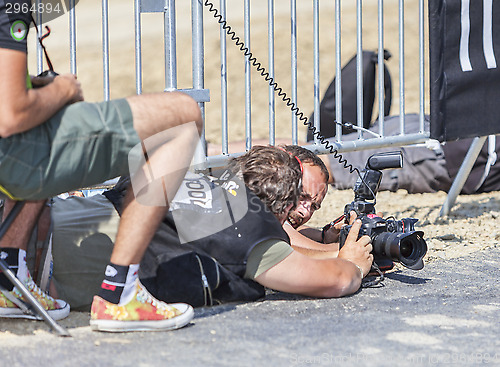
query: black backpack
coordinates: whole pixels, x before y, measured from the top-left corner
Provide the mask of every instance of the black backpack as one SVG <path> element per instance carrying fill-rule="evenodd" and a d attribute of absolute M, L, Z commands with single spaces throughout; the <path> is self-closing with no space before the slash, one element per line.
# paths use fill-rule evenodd
<path fill-rule="evenodd" d="M 357 56 L 355 56 L 341 69 L 342 107 L 342 121 L 357 125 L 357 83 L 356 68 Z M 362 69 L 363 79 L 363 127 L 368 129 L 371 123 L 374 103 L 376 92 L 376 82 L 377 78 L 376 69 L 378 54 L 373 51 L 363 51 L 363 65 Z M 327 90 L 320 104 L 320 131 L 322 136 L 326 138 L 332 137 L 336 135 L 336 125 L 334 122 L 336 118 L 335 79 L 334 78 Z M 392 97 L 392 86 L 390 74 L 384 62 L 384 116 L 389 115 Z M 307 141 L 313 141 L 313 136 L 312 131 L 308 128 Z M 342 134 L 347 134 L 355 131 L 349 128 L 343 127 Z M 390 51 L 384 50 L 384 59 L 387 60 L 391 57 Z M 314 115 L 312 114 L 309 120 L 314 122 Z"/>

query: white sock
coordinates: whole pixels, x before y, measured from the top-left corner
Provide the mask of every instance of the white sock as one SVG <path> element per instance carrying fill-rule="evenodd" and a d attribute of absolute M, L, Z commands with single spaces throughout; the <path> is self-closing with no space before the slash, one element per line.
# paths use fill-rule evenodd
<path fill-rule="evenodd" d="M 135 294 L 136 282 L 138 278 L 139 264 L 130 264 L 129 267 L 123 291 L 120 297 L 120 301 L 119 301 L 118 305 L 122 305 L 126 304 L 131 301 Z"/>
<path fill-rule="evenodd" d="M 23 283 L 27 282 L 26 281 L 29 277 L 29 271 L 27 266 L 26 257 L 26 251 L 21 249 L 19 250 L 18 261 L 18 268 L 16 276 Z"/>

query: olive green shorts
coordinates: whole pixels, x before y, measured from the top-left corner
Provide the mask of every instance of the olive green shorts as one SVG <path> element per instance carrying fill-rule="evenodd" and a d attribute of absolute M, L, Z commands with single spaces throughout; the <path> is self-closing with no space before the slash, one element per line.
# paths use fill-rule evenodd
<path fill-rule="evenodd" d="M 94 103 L 80 102 L 65 107 L 44 123 L 26 132 L 0 139 L 0 181 L 1 189 L 16 198 L 31 200 L 48 198 L 64 192 L 97 184 L 118 176 L 128 174 L 128 155 L 132 147 L 141 142 L 133 127 L 133 119 L 129 104 L 124 98 L 106 102 Z"/>

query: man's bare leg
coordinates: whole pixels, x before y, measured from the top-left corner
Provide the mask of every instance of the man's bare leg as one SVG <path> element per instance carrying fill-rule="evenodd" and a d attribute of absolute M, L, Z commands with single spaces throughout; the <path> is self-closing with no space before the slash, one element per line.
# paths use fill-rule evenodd
<path fill-rule="evenodd" d="M 26 202 L 10 226 L 0 242 L 0 251 L 2 257 L 22 282 L 26 282 L 29 278 L 26 260 L 26 253 L 29 241 L 31 237 L 34 227 L 40 216 L 46 200 L 40 200 L 38 201 L 30 201 Z M 7 199 L 4 204 L 4 212 L 3 219 L 5 219 L 17 201 Z M 10 290 L 12 286 L 10 282 L 6 280 L 5 275 L 0 275 L 0 283 L 5 288 Z"/>
<path fill-rule="evenodd" d="M 135 128 L 139 136 L 143 140 L 161 132 L 185 124 L 194 122 L 196 129 L 186 129 L 186 134 L 181 134 L 157 149 L 149 159 L 150 166 L 163 165 L 175 165 L 179 168 L 165 178 L 170 181 L 165 183 L 171 200 L 182 181 L 191 161 L 202 127 L 201 114 L 197 103 L 185 94 L 177 93 L 163 93 L 151 95 L 130 97 L 128 100 L 133 114 Z M 118 265 L 126 265 L 139 263 L 159 224 L 166 212 L 168 206 L 145 206 L 138 202 L 132 194 L 132 188 L 129 188 L 114 248 L 111 257 L 111 262 Z M 172 162 L 171 157 L 179 157 L 179 152 L 182 152 L 183 160 Z"/>
<path fill-rule="evenodd" d="M 67 317 L 70 311 L 69 305 L 65 302 L 61 300 L 57 300 L 40 291 L 29 273 L 26 261 L 26 252 L 29 239 L 44 207 L 46 199 L 38 201 L 29 201 L 25 203 L 22 209 L 0 243 L 0 251 L 2 258 L 6 261 L 10 268 L 21 282 L 25 284 L 29 291 L 46 310 L 53 319 L 58 320 Z M 33 316 L 24 314 L 14 303 L 10 302 L 4 294 L 0 294 L 0 317 L 33 318 Z M 0 283 L 2 287 L 10 291 L 14 289 L 13 284 L 2 274 L 0 274 Z M 7 199 L 5 215 L 9 213 L 15 202 Z"/>
<path fill-rule="evenodd" d="M 37 201 L 27 201 L 9 228 L 4 236 L 0 241 L 0 248 L 12 248 L 21 249 L 26 251 L 28 242 L 32 234 L 33 229 L 39 218 L 42 210 L 46 201 L 47 200 L 41 200 Z M 7 199 L 4 204 L 4 210 L 3 219 L 5 219 L 17 201 Z"/>
<path fill-rule="evenodd" d="M 128 190 L 115 244 L 99 294 L 93 300 L 90 325 L 93 330 L 108 331 L 127 331 L 151 329 L 174 329 L 183 326 L 191 320 L 194 315 L 192 307 L 185 304 L 178 304 L 173 308 L 150 297 L 137 282 L 139 265 L 144 253 L 167 210 L 169 201 L 173 198 L 188 169 L 198 142 L 202 124 L 200 111 L 196 102 L 186 95 L 179 93 L 164 93 L 152 95 L 132 97 L 128 99 L 134 119 L 134 127 L 142 142 L 138 151 L 144 154 L 144 165 L 131 169 L 132 186 Z"/>

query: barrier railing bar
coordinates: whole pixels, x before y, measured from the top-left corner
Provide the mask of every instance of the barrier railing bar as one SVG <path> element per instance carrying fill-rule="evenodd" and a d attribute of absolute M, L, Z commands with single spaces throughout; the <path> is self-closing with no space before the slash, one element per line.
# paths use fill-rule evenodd
<path fill-rule="evenodd" d="M 203 21 L 203 4 L 196 0 L 192 0 L 191 4 L 192 20 L 192 70 L 193 88 L 195 89 L 204 90 L 204 44 Z M 199 153 L 202 155 L 206 148 L 205 135 L 205 128 L 203 128 L 201 136 L 201 142 L 203 145 L 203 151 Z M 198 102 L 200 108 L 203 121 L 205 121 L 205 101 Z M 198 161 L 204 161 L 206 157 L 196 157 Z"/>
<path fill-rule="evenodd" d="M 320 74 L 319 41 L 319 0 L 314 0 L 313 5 L 313 41 L 314 69 L 314 89 L 313 93 L 314 101 L 314 121 L 315 125 L 319 129 L 321 121 L 320 110 Z"/>
<path fill-rule="evenodd" d="M 333 138 L 328 139 L 332 145 L 334 145 L 339 152 L 350 152 L 350 151 L 367 149 L 388 147 L 393 146 L 398 147 L 407 145 L 423 143 L 427 141 L 429 137 L 429 133 L 415 133 L 405 135 L 387 136 L 382 139 L 380 138 L 359 139 L 351 141 L 344 141 L 340 143 L 335 142 Z M 317 154 L 320 154 L 331 153 L 324 145 L 314 146 L 305 145 L 304 147 L 311 150 Z"/>
<path fill-rule="evenodd" d="M 70 39 L 70 69 L 72 74 L 77 74 L 77 65 L 76 54 L 77 50 L 76 41 L 76 21 L 75 0 L 69 0 L 69 19 L 70 33 L 69 31 Z"/>
<path fill-rule="evenodd" d="M 142 65 L 141 42 L 141 0 L 135 0 L 134 5 L 135 27 L 135 63 L 136 85 L 136 92 L 138 95 L 142 94 Z"/>
<path fill-rule="evenodd" d="M 290 0 L 291 7 L 290 11 L 291 15 L 291 75 L 292 101 L 296 106 L 298 102 L 297 95 L 297 19 L 296 4 L 296 0 Z M 291 114 L 292 136 L 292 144 L 297 145 L 298 143 L 298 120 L 296 115 L 293 111 Z"/>
<path fill-rule="evenodd" d="M 342 104 L 341 81 L 341 0 L 335 0 L 335 80 L 336 108 L 336 117 L 337 121 L 342 121 Z M 336 127 L 336 141 L 339 142 L 342 140 L 342 130 L 341 126 L 337 124 Z"/>
<path fill-rule="evenodd" d="M 246 150 L 250 150 L 252 145 L 251 115 L 251 67 L 249 57 L 245 55 L 245 144 Z M 244 41 L 249 51 L 251 50 L 250 45 L 251 38 L 250 27 L 250 17 L 251 11 L 250 4 L 250 0 L 245 0 L 244 5 Z"/>
<path fill-rule="evenodd" d="M 424 32 L 425 21 L 424 16 L 424 0 L 419 0 L 419 88 L 419 112 L 420 132 L 424 132 L 425 108 L 425 53 L 424 46 L 425 48 L 424 37 L 425 35 Z"/>
<path fill-rule="evenodd" d="M 356 60 L 357 86 L 357 124 L 359 127 L 363 127 L 363 82 L 362 67 L 363 63 L 362 34 L 362 0 L 357 0 L 356 12 L 357 26 L 356 34 L 357 40 L 357 56 Z M 362 130 L 358 130 L 358 136 L 360 139 L 364 136 Z"/>
<path fill-rule="evenodd" d="M 228 154 L 228 129 L 227 106 L 227 50 L 226 33 L 222 25 L 220 25 L 220 51 L 221 69 L 220 73 L 221 77 L 221 124 L 222 154 Z M 221 20 L 226 21 L 226 0 L 220 0 L 220 14 L 222 18 Z"/>
<path fill-rule="evenodd" d="M 269 70 L 269 76 L 274 79 L 275 77 L 274 50 L 274 0 L 268 0 L 268 52 L 269 56 L 268 60 Z M 269 88 L 269 145 L 275 145 L 275 98 L 274 89 L 271 85 Z"/>
<path fill-rule="evenodd" d="M 103 97 L 107 102 L 110 98 L 109 61 L 109 41 L 108 4 L 108 0 L 102 0 L 102 39 L 103 61 Z"/>
<path fill-rule="evenodd" d="M 399 107 L 400 129 L 400 134 L 405 134 L 405 128 L 404 130 L 405 122 L 405 83 L 404 52 L 404 0 L 399 0 Z"/>
<path fill-rule="evenodd" d="M 384 92 L 385 91 L 384 84 L 385 80 L 384 75 L 384 33 L 383 0 L 379 0 L 378 3 L 378 64 L 378 93 L 379 111 L 378 115 L 379 125 L 379 135 L 384 136 L 384 124 L 385 110 L 384 103 L 385 99 Z"/>
<path fill-rule="evenodd" d="M 172 91 L 177 89 L 177 69 L 176 46 L 176 23 L 175 0 L 167 0 L 164 15 L 164 38 L 165 60 L 165 87 L 167 91 Z"/>

